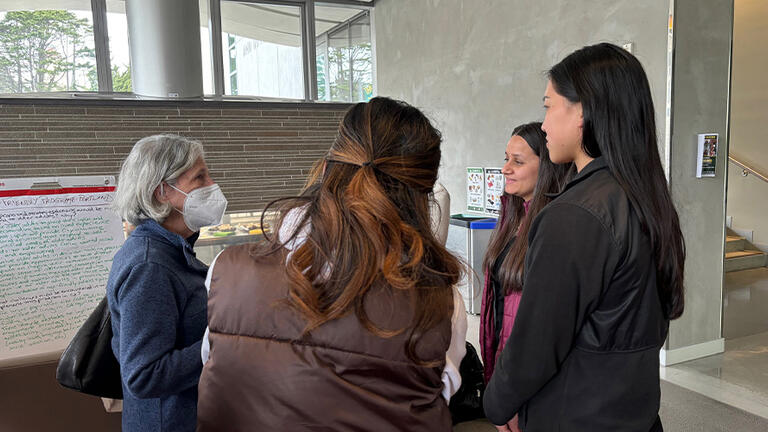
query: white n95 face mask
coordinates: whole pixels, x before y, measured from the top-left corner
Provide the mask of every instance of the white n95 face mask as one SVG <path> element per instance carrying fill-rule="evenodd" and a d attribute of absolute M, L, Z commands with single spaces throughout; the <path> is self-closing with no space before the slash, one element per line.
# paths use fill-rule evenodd
<path fill-rule="evenodd" d="M 182 213 L 185 224 L 191 231 L 196 232 L 205 226 L 220 224 L 227 206 L 227 200 L 218 185 L 216 184 L 199 188 L 186 193 L 169 184 L 173 188 L 186 196 Z"/>

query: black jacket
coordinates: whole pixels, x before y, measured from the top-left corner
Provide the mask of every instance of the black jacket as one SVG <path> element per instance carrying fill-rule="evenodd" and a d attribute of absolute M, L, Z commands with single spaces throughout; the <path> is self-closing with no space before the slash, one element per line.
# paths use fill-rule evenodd
<path fill-rule="evenodd" d="M 648 432 L 657 419 L 660 397 L 659 372 L 659 350 L 665 340 L 668 328 L 657 291 L 655 262 L 651 245 L 624 191 L 610 172 L 603 158 L 597 158 L 585 167 L 537 217 L 530 228 L 523 294 L 513 330 L 499 360 L 484 397 L 484 411 L 494 424 L 504 424 L 519 412 L 520 427 L 526 432 L 553 431 L 627 431 Z"/>

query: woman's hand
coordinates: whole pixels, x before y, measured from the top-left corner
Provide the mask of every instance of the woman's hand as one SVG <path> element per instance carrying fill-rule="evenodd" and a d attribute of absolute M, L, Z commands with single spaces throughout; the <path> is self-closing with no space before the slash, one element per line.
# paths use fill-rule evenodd
<path fill-rule="evenodd" d="M 495 426 L 499 432 L 521 432 L 521 431 L 518 425 L 518 415 L 515 415 L 507 424 L 499 426 Z"/>

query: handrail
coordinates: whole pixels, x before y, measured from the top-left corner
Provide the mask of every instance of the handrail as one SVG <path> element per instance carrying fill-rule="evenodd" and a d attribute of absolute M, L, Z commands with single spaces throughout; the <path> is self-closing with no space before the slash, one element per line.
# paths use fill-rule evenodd
<path fill-rule="evenodd" d="M 750 174 L 752 174 L 756 177 L 767 183 L 768 183 L 768 177 L 764 174 L 760 173 L 760 172 L 744 163 L 729 155 L 729 161 L 737 165 L 742 168 L 742 176 L 746 177 Z"/>

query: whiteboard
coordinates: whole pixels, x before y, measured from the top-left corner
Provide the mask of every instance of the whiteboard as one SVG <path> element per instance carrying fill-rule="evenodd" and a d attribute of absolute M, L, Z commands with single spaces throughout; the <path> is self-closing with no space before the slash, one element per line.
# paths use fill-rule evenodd
<path fill-rule="evenodd" d="M 104 295 L 113 256 L 125 240 L 120 217 L 110 208 L 115 196 L 115 180 L 113 176 L 88 176 L 15 179 L 0 179 L 0 368 L 56 359 Z"/>

